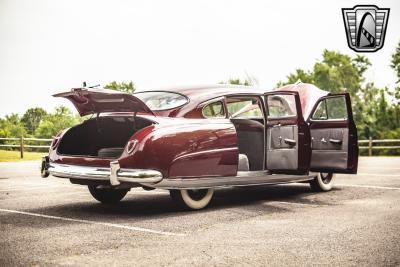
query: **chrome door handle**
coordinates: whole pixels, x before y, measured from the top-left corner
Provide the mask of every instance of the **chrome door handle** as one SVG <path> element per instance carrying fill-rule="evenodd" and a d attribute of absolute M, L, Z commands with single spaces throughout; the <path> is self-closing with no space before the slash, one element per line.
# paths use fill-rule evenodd
<path fill-rule="evenodd" d="M 284 141 L 285 143 L 289 145 L 294 146 L 296 145 L 296 141 L 292 139 L 285 138 Z"/>
<path fill-rule="evenodd" d="M 330 142 L 334 144 L 342 144 L 342 140 L 334 139 L 329 139 L 329 143 Z"/>

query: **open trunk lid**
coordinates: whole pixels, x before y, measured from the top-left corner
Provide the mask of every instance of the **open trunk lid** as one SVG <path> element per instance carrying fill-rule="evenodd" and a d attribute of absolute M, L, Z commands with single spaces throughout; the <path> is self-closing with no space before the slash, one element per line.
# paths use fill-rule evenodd
<path fill-rule="evenodd" d="M 74 88 L 70 90 L 72 91 L 55 94 L 54 97 L 63 97 L 69 99 L 74 105 L 81 116 L 92 114 L 107 112 L 139 112 L 154 115 L 150 108 L 138 98 L 130 94 L 113 90 L 92 88 Z"/>

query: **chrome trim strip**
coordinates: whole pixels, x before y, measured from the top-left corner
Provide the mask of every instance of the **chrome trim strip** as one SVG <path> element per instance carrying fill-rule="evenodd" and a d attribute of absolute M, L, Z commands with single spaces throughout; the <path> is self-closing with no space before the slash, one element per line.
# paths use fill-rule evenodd
<path fill-rule="evenodd" d="M 238 172 L 238 176 L 226 177 L 209 177 L 187 178 L 164 179 L 159 183 L 152 185 L 148 185 L 148 186 L 161 189 L 194 189 L 217 188 L 231 187 L 263 185 L 284 184 L 288 183 L 309 181 L 315 178 L 313 175 L 302 175 L 280 174 L 271 174 L 265 171 L 254 171 L 254 173 L 245 171 L 247 172 Z M 143 185 L 147 184 L 141 183 Z"/>
<path fill-rule="evenodd" d="M 82 179 L 102 181 L 110 181 L 111 185 L 116 186 L 122 182 L 133 183 L 156 183 L 160 182 L 163 178 L 162 174 L 158 171 L 154 170 L 142 169 L 132 169 L 120 168 L 118 161 L 114 161 L 110 163 L 110 168 L 106 167 L 96 167 L 82 166 L 72 165 L 53 163 L 48 163 L 48 170 L 50 174 L 56 177 L 62 178 L 75 179 Z"/>
<path fill-rule="evenodd" d="M 212 149 L 200 151 L 189 153 L 179 156 L 173 159 L 172 163 L 174 163 L 179 160 L 184 159 L 188 157 L 194 156 L 211 153 L 215 153 L 228 151 L 234 151 L 239 149 L 236 147 L 226 147 L 224 148 Z"/>

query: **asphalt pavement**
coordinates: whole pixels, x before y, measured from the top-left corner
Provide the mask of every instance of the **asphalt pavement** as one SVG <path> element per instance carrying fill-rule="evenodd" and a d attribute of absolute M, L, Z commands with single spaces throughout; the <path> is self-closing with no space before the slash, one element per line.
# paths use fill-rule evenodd
<path fill-rule="evenodd" d="M 295 184 L 218 190 L 212 203 L 207 209 L 193 212 L 182 211 L 170 200 L 168 192 L 161 190 L 147 191 L 140 189 L 132 189 L 119 205 L 109 206 L 96 202 L 84 186 L 70 184 L 68 180 L 50 177 L 45 179 L 39 177 L 39 162 L 0 163 L 0 266 L 147 266 L 151 265 L 170 266 L 233 266 L 304 266 L 319 265 L 342 266 L 400 266 L 400 157 L 364 157 L 359 159 L 359 175 L 336 175 L 334 190 L 324 193 L 313 193 L 307 184 Z"/>

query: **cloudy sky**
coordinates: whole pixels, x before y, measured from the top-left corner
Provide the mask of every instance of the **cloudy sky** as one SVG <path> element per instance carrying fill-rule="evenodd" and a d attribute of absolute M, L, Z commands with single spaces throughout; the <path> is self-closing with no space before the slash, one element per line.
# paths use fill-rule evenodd
<path fill-rule="evenodd" d="M 116 0 L 110 1 L 0 0 L 0 117 L 13 112 L 22 113 L 29 107 L 41 106 L 49 110 L 60 104 L 68 104 L 64 100 L 52 98 L 51 94 L 79 86 L 85 81 L 90 85 L 107 83 L 113 80 L 122 81 L 133 80 L 140 90 L 178 85 L 216 83 L 230 78 L 252 76 L 258 79 L 260 86 L 270 88 L 296 68 L 310 69 L 315 61 L 321 58 L 323 49 L 331 49 L 352 55 L 356 53 L 348 48 L 342 19 L 341 8 L 352 7 L 357 4 L 372 4 L 391 8 L 385 44 L 383 49 L 375 53 L 366 54 L 373 64 L 366 77 L 380 86 L 393 86 L 396 78 L 389 66 L 390 57 L 400 39 L 400 1 L 270 1 L 219 1 L 215 0 L 189 1 L 180 0 L 158 1 L 130 1 Z"/>

